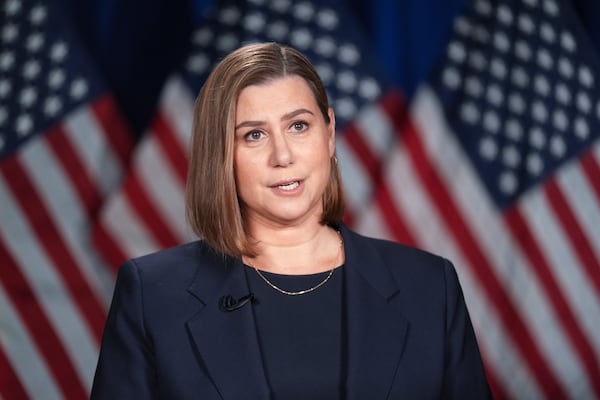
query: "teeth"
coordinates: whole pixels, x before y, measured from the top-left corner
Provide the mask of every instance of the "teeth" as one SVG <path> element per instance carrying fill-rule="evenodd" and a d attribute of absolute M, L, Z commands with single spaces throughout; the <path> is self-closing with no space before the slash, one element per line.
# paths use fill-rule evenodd
<path fill-rule="evenodd" d="M 292 190 L 298 187 L 299 185 L 300 184 L 296 181 L 285 185 L 280 185 L 276 186 L 280 189 L 285 190 Z"/>

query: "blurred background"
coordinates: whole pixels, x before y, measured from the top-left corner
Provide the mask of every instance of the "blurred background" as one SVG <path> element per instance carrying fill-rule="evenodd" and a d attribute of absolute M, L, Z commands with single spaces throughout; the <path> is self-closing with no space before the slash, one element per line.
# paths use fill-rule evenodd
<path fill-rule="evenodd" d="M 337 117 L 337 147 L 347 200 L 346 224 L 363 233 L 417 246 L 450 258 L 457 268 L 494 395 L 499 399 L 600 399 L 600 58 L 600 4 L 594 0 L 298 0 L 145 0 L 0 0 L 0 399 L 87 399 L 116 272 L 123 260 L 194 239 L 185 222 L 183 198 L 194 99 L 212 66 L 234 48 L 254 40 L 290 43 L 311 58 L 325 84 Z"/>

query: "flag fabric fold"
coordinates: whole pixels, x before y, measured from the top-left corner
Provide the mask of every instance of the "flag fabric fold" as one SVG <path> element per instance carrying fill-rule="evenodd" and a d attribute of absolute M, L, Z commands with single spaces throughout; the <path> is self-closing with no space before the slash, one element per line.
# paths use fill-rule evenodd
<path fill-rule="evenodd" d="M 42 1 L 10 0 L 2 2 L 0 72 L 0 398 L 87 398 L 91 384 L 113 278 L 90 241 L 90 230 L 104 197 L 117 186 L 132 145 L 130 134 L 112 99 L 56 3 Z"/>

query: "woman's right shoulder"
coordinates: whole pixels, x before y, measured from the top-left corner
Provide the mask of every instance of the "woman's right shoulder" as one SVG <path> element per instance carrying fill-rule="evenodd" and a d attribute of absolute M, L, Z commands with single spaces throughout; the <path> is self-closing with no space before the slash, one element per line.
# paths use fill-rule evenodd
<path fill-rule="evenodd" d="M 201 240 L 197 240 L 191 242 L 160 250 L 127 260 L 119 267 L 119 275 L 129 272 L 134 272 L 142 278 L 154 281 L 166 279 L 168 277 L 175 278 L 179 277 L 184 278 L 188 278 L 197 273 L 198 268 L 210 265 L 224 265 L 227 261 L 227 257 L 218 253 Z"/>

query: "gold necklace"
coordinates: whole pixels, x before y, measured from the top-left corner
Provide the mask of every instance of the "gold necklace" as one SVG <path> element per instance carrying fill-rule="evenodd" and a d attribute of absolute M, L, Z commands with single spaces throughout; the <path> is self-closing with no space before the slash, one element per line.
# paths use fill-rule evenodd
<path fill-rule="evenodd" d="M 293 296 L 301 295 L 312 292 L 320 287 L 326 283 L 331 277 L 333 275 L 334 269 L 331 269 L 325 279 L 316 285 L 307 289 L 302 290 L 298 291 L 287 291 L 277 286 L 268 280 L 257 268 L 250 264 L 249 265 L 253 267 L 260 277 L 271 287 L 281 293 L 286 295 Z"/>
<path fill-rule="evenodd" d="M 288 291 L 281 288 L 277 286 L 267 279 L 260 270 L 251 263 L 247 262 L 248 265 L 253 268 L 262 279 L 272 288 L 281 293 L 286 295 L 293 296 L 301 295 L 309 293 L 317 289 L 322 286 L 330 279 L 333 274 L 335 267 L 331 269 L 326 277 L 320 282 L 316 285 L 307 289 L 302 290 L 298 291 Z M 340 241 L 340 248 L 343 252 L 343 240 L 340 232 L 336 231 L 338 234 Z"/>

